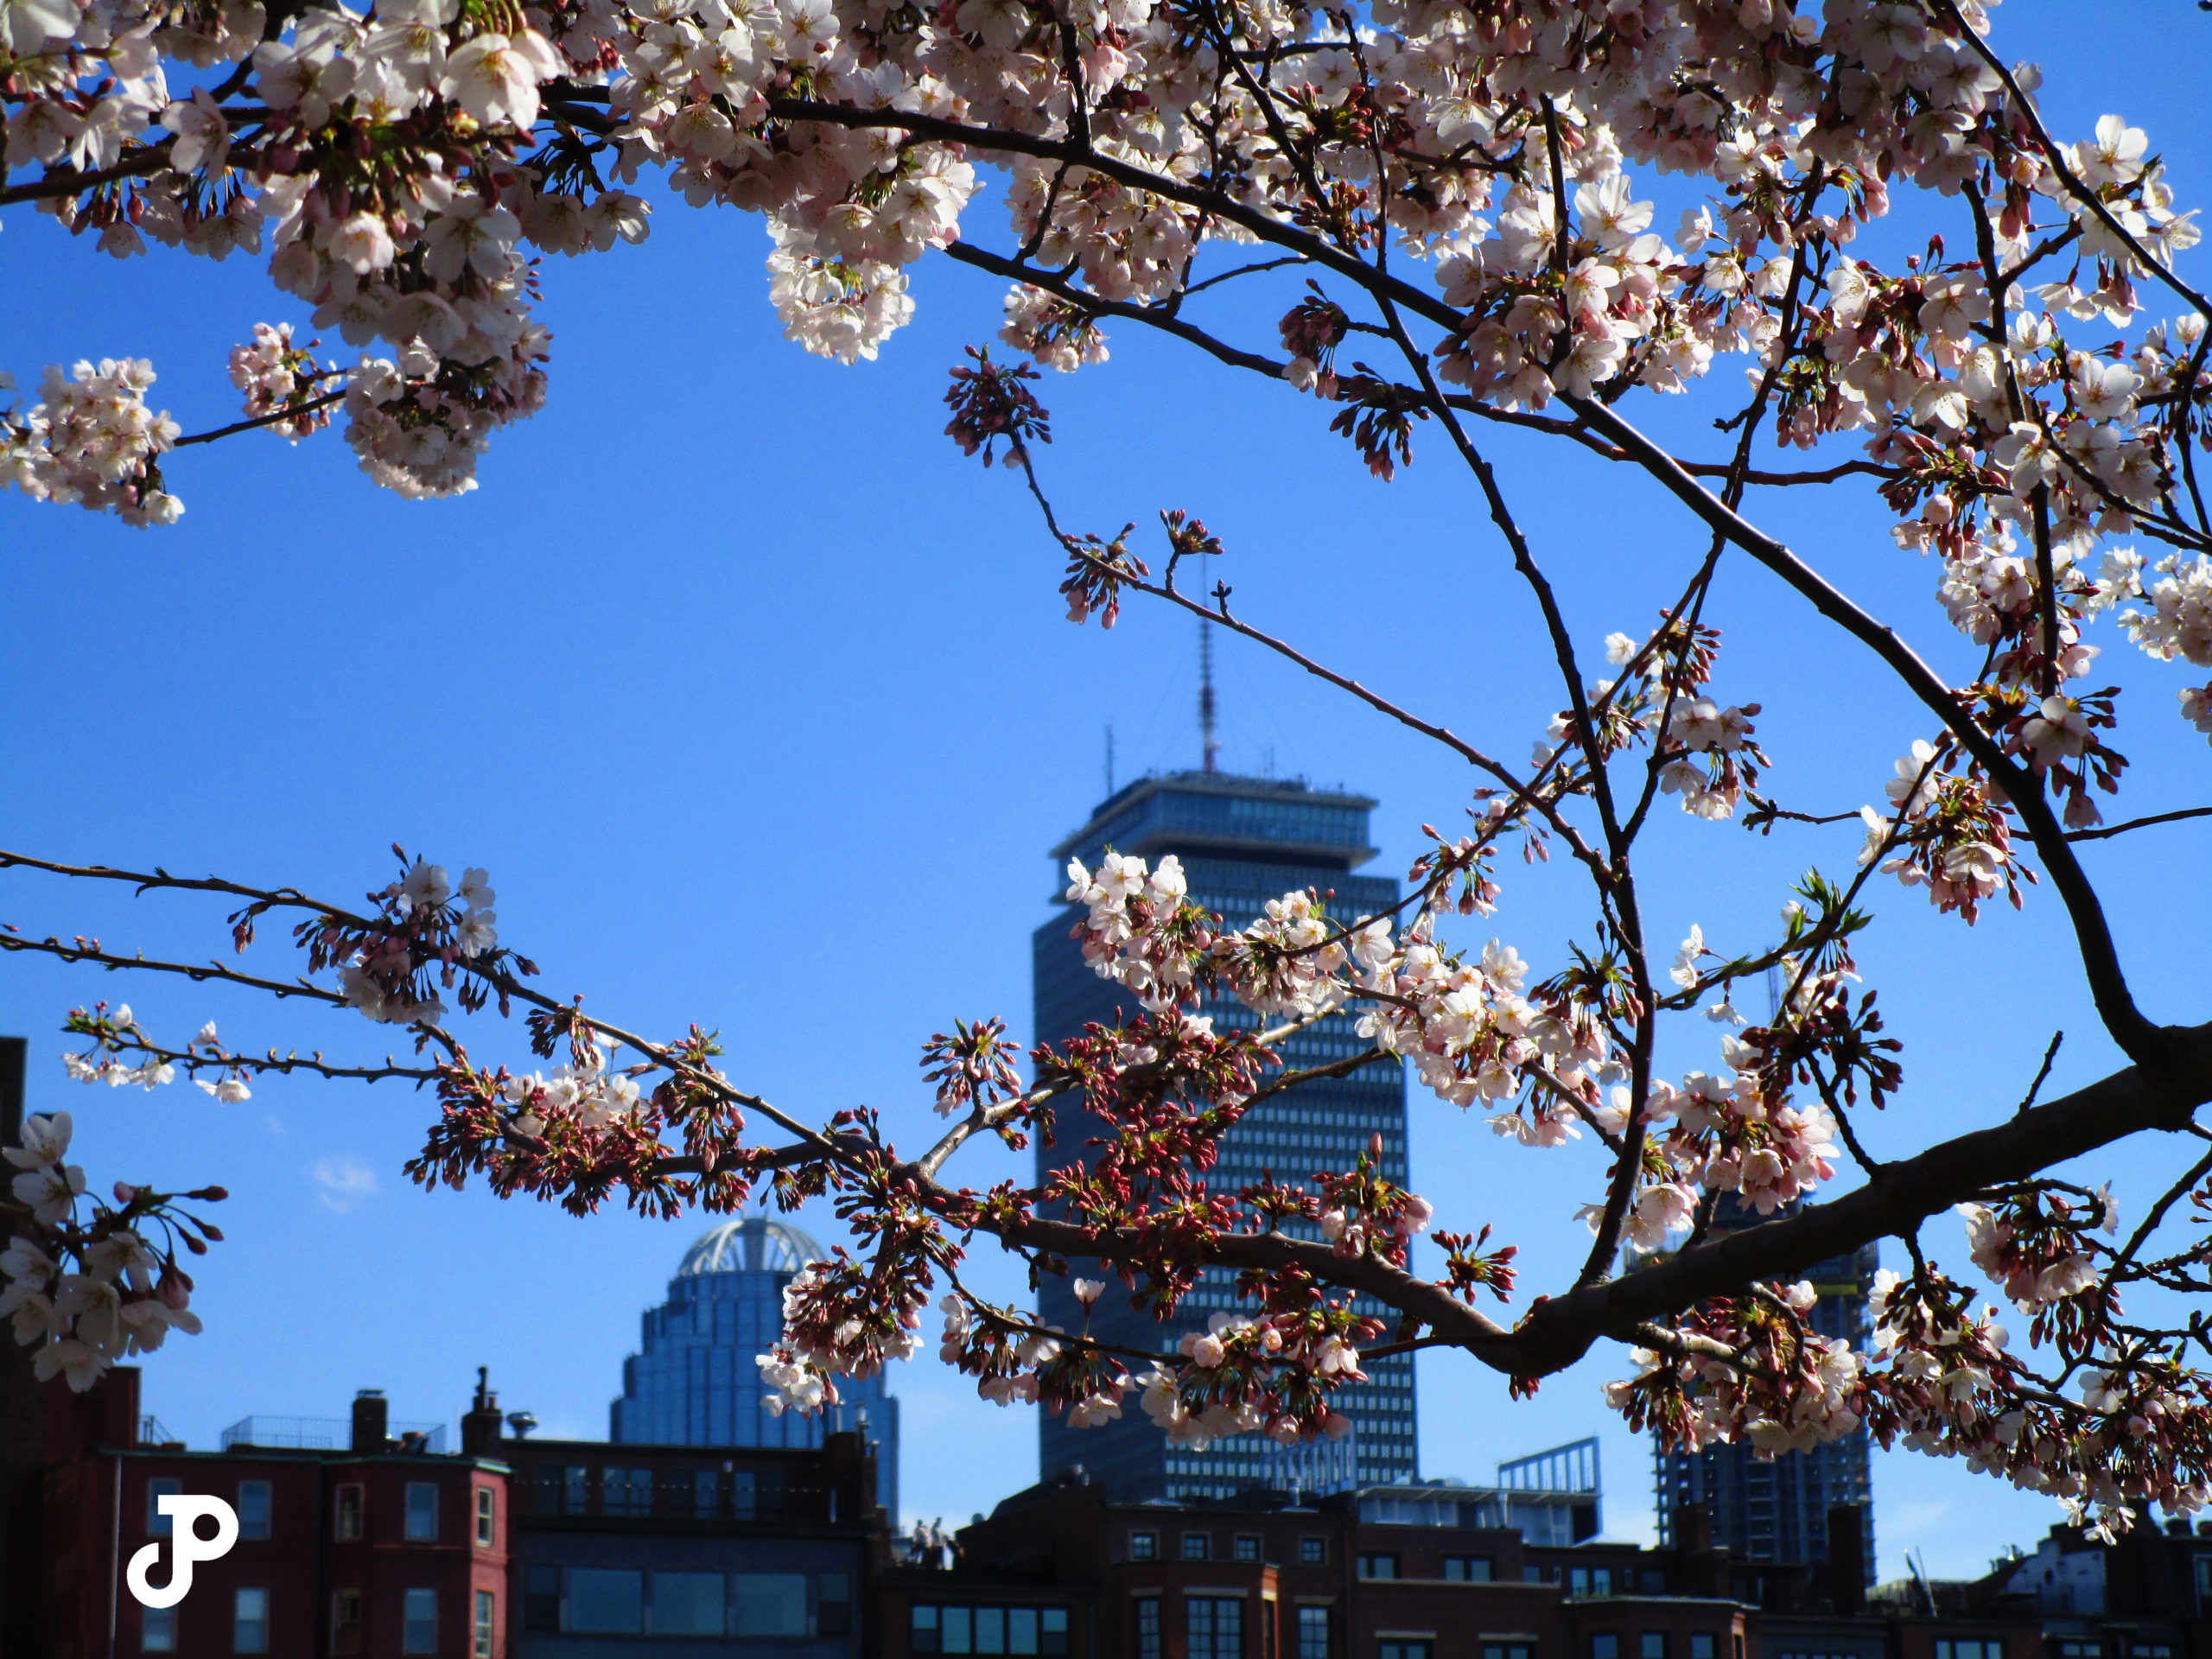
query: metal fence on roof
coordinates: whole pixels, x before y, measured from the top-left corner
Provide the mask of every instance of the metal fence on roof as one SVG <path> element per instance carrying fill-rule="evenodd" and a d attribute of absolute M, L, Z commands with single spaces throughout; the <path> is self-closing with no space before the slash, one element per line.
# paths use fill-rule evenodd
<path fill-rule="evenodd" d="M 345 1450 L 351 1446 L 353 1425 L 349 1419 L 283 1416 L 256 1413 L 223 1429 L 219 1443 L 224 1451 L 238 1446 L 269 1449 L 320 1450 Z M 447 1426 L 442 1423 L 392 1421 L 387 1425 L 387 1435 L 395 1440 L 415 1433 L 423 1437 L 423 1450 L 437 1454 L 447 1451 Z"/>

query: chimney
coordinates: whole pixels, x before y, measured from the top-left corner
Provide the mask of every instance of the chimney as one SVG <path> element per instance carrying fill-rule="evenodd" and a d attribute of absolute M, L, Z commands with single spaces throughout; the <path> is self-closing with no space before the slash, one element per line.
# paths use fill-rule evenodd
<path fill-rule="evenodd" d="M 1831 1505 L 1827 1515 L 1827 1558 L 1824 1569 L 1831 1611 L 1840 1617 L 1855 1616 L 1864 1611 L 1866 1571 L 1865 1522 L 1862 1505 L 1855 1503 Z"/>
<path fill-rule="evenodd" d="M 388 1411 L 387 1402 L 381 1389 L 365 1389 L 358 1391 L 352 1409 L 351 1449 L 357 1452 L 378 1453 L 386 1450 L 388 1442 L 387 1430 Z"/>
<path fill-rule="evenodd" d="M 461 1453 L 467 1457 L 497 1457 L 503 1421 L 496 1394 L 488 1389 L 488 1367 L 480 1367 L 476 1390 L 471 1408 L 461 1420 Z"/>
<path fill-rule="evenodd" d="M 1709 1516 L 1702 1504 L 1693 1502 L 1679 1505 L 1674 1513 L 1673 1541 L 1676 1548 L 1686 1551 L 1704 1550 L 1711 1546 Z"/>

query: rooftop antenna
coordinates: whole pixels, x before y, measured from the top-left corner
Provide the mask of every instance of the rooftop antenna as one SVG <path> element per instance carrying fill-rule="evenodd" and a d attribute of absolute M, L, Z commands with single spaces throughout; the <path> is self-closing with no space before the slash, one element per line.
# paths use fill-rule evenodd
<path fill-rule="evenodd" d="M 1113 728 L 1109 722 L 1105 728 L 1105 797 L 1109 799 L 1115 792 L 1115 749 Z"/>
<path fill-rule="evenodd" d="M 1201 677 L 1198 708 L 1203 753 L 1203 771 L 1209 774 L 1216 772 L 1218 746 L 1216 734 L 1216 705 L 1211 668 L 1211 622 L 1202 616 L 1199 626 L 1199 651 Z"/>

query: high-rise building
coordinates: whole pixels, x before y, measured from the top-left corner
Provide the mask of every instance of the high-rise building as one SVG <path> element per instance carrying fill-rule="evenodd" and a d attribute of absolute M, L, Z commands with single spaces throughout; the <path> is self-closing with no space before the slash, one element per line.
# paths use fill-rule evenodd
<path fill-rule="evenodd" d="M 842 1403 L 822 1414 L 769 1413 L 757 1361 L 782 1331 L 782 1293 L 798 1272 L 826 1255 L 807 1234 L 781 1220 L 757 1215 L 723 1222 L 701 1236 L 685 1252 L 664 1304 L 646 1310 L 642 1318 L 641 1351 L 623 1361 L 623 1395 L 610 1405 L 610 1440 L 624 1443 L 798 1448 L 820 1447 L 824 1433 L 854 1429 L 876 1443 L 880 1497 L 894 1528 L 898 1523 L 899 1402 L 887 1390 L 884 1376 L 838 1382 Z"/>
<path fill-rule="evenodd" d="M 1057 866 L 1075 856 L 1094 868 L 1108 849 L 1154 861 L 1173 853 L 1185 869 L 1192 900 L 1236 928 L 1254 920 L 1267 900 L 1309 886 L 1327 894 L 1330 915 L 1348 921 L 1389 909 L 1400 899 L 1395 880 L 1351 873 L 1375 855 L 1367 831 L 1374 799 L 1288 782 L 1218 773 L 1209 769 L 1145 778 L 1113 793 L 1052 854 Z M 1344 1440 L 1284 1449 L 1257 1435 L 1236 1436 L 1198 1453 L 1174 1446 L 1128 1402 L 1122 1419 L 1079 1431 L 1049 1415 L 1041 1423 L 1040 1478 L 1081 1467 L 1116 1502 L 1224 1497 L 1255 1485 L 1328 1492 L 1412 1479 L 1417 1465 L 1413 1357 L 1402 1353 L 1370 1361 L 1369 1379 L 1336 1396 L 1353 1430 Z M 1227 1134 L 1208 1181 L 1214 1191 L 1233 1192 L 1269 1172 L 1286 1183 L 1309 1184 L 1316 1171 L 1344 1172 L 1379 1135 L 1382 1173 L 1401 1185 L 1407 1181 L 1407 1104 L 1402 1066 L 1378 1063 L 1341 1077 L 1316 1081 L 1261 1102 Z M 1069 906 L 1033 934 L 1034 1027 L 1039 1040 L 1060 1041 L 1137 1011 L 1129 993 L 1091 971 L 1069 931 L 1083 912 Z M 1115 1282 L 1093 1310 L 1090 1329 L 1103 1340 L 1166 1351 L 1215 1312 L 1236 1308 L 1232 1273 L 1211 1268 L 1169 1323 L 1131 1309 Z M 1320 1020 L 1278 1046 L 1285 1066 L 1301 1069 L 1345 1058 L 1366 1047 L 1350 1014 Z M 1081 1154 L 1096 1123 L 1074 1105 L 1060 1110 L 1057 1146 L 1038 1148 L 1038 1177 Z M 1066 1278 L 1046 1278 L 1039 1298 L 1045 1319 L 1072 1331 L 1083 1323 Z M 1202 1009 L 1221 1031 L 1261 1023 L 1234 1000 L 1209 997 Z M 1361 1312 L 1385 1315 L 1360 1298 Z"/>
<path fill-rule="evenodd" d="M 1662 1547 L 1672 1545 L 1675 1512 L 1687 1503 L 1702 1506 L 1714 1545 L 1725 1546 L 1738 1561 L 1803 1565 L 1827 1560 L 1830 1510 L 1840 1505 L 1858 1504 L 1866 1583 L 1874 1583 L 1876 1564 L 1869 1435 L 1863 1427 L 1833 1442 L 1763 1459 L 1747 1442 L 1716 1445 L 1697 1452 L 1655 1452 L 1656 1509 Z M 1821 1337 L 1844 1339 L 1863 1355 L 1871 1332 L 1866 1303 L 1878 1262 L 1877 1247 L 1870 1242 L 1852 1254 L 1816 1263 L 1805 1275 L 1818 1294 L 1809 1321 Z M 1710 1231 L 1716 1234 L 1740 1230 L 1767 1219 L 1745 1209 L 1730 1195 L 1723 1195 Z M 1803 1205 L 1800 1198 L 1777 1212 L 1776 1218 L 1795 1213 Z"/>

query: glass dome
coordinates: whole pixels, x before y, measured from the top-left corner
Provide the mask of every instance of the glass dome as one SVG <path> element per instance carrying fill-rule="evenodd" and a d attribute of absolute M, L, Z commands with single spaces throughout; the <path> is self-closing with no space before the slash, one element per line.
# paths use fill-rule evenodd
<path fill-rule="evenodd" d="M 781 1220 L 758 1215 L 723 1222 L 699 1237 L 686 1251 L 677 1272 L 679 1278 L 708 1274 L 742 1271 L 796 1273 L 824 1255 L 821 1248 L 808 1234 Z"/>

